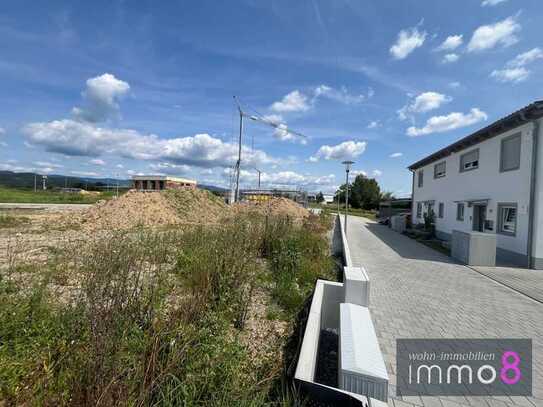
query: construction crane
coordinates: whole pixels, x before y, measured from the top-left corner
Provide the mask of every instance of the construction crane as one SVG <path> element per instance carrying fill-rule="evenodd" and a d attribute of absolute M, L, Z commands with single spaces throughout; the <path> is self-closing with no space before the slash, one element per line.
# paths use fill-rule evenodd
<path fill-rule="evenodd" d="M 300 138 L 304 139 L 308 138 L 301 133 L 288 129 L 284 123 L 278 123 L 265 118 L 258 114 L 251 114 L 247 113 L 242 109 L 238 99 L 234 95 L 234 100 L 237 106 L 239 117 L 238 155 L 238 159 L 234 168 L 235 183 L 234 194 L 234 202 L 238 202 L 240 200 L 239 183 L 241 163 L 242 143 L 243 123 L 243 119 L 247 118 L 251 120 L 265 124 L 276 129 Z M 259 179 L 260 177 L 260 170 L 259 172 Z"/>

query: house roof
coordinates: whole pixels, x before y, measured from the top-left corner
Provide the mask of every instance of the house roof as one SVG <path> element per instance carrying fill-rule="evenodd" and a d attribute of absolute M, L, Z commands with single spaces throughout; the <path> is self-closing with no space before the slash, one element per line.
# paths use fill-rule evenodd
<path fill-rule="evenodd" d="M 436 161 L 448 156 L 453 153 L 457 152 L 486 140 L 496 136 L 504 132 L 536 119 L 543 117 L 543 100 L 539 100 L 534 102 L 511 114 L 494 122 L 488 126 L 469 135 L 416 162 L 407 168 L 412 171 Z"/>

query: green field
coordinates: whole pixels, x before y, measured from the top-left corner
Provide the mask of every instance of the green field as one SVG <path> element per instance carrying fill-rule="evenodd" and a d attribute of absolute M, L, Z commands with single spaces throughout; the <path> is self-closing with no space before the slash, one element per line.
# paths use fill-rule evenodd
<path fill-rule="evenodd" d="M 77 204 L 93 204 L 100 200 L 111 199 L 115 194 L 115 192 L 104 192 L 98 195 L 92 194 L 64 193 L 49 191 L 39 191 L 35 192 L 29 189 L 20 189 L 1 187 L 0 185 L 0 203 L 54 203 Z"/>
<path fill-rule="evenodd" d="M 358 216 L 367 218 L 372 220 L 376 220 L 376 212 L 368 210 L 353 208 L 349 208 L 348 215 L 353 216 Z M 310 204 L 310 207 L 314 208 L 318 208 L 322 209 L 324 213 L 329 214 L 338 212 L 337 208 L 337 204 L 332 205 Z M 345 209 L 344 205 L 340 207 L 340 213 L 343 214 L 345 213 Z"/>

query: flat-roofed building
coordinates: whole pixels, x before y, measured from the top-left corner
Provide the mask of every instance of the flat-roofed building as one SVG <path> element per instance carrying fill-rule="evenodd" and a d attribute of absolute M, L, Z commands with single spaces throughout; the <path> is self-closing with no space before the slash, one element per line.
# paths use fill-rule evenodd
<path fill-rule="evenodd" d="M 196 189 L 197 185 L 197 181 L 188 179 L 175 177 L 156 175 L 139 175 L 132 177 L 134 188 L 139 191 L 158 191 L 166 189 Z"/>

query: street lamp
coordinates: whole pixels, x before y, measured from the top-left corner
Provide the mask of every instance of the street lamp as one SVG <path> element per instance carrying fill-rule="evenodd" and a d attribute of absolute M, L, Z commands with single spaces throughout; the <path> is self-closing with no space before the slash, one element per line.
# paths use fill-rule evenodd
<path fill-rule="evenodd" d="M 345 211 L 345 222 L 344 229 L 346 235 L 347 233 L 347 221 L 348 207 L 349 187 L 349 174 L 351 167 L 354 162 L 352 161 L 344 161 L 341 163 L 345 165 L 346 175 L 346 190 Z"/>

